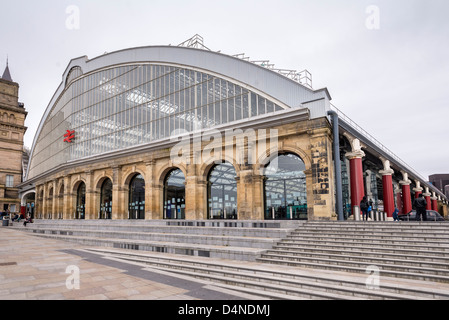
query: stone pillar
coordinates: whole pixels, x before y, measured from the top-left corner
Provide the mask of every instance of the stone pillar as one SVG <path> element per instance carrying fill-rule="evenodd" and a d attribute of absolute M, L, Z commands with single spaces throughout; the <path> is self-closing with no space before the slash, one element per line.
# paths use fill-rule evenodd
<path fill-rule="evenodd" d="M 380 174 L 382 174 L 383 188 L 383 195 L 384 211 L 386 212 L 389 219 L 392 218 L 394 209 L 395 209 L 394 204 L 394 195 L 393 188 L 392 175 L 394 172 L 390 167 L 390 161 L 382 157 L 379 157 L 383 164 L 384 169 L 379 171 Z"/>
<path fill-rule="evenodd" d="M 158 216 L 157 211 L 153 211 L 154 201 L 155 203 L 154 196 L 154 192 L 155 188 L 154 183 L 154 169 L 155 163 L 154 159 L 149 161 L 145 162 L 145 199 L 145 220 L 152 219 L 160 219 L 159 214 Z"/>
<path fill-rule="evenodd" d="M 372 200 L 373 198 L 373 196 L 371 188 L 371 176 L 373 172 L 370 170 L 366 170 L 365 173 L 366 178 L 365 179 L 365 185 L 366 195 L 369 200 Z"/>
<path fill-rule="evenodd" d="M 98 213 L 96 209 L 96 196 L 95 198 L 96 187 L 94 184 L 94 175 L 92 171 L 87 171 L 85 172 L 86 180 L 86 185 L 85 204 L 85 208 L 84 219 L 88 220 L 89 219 L 98 219 Z"/>
<path fill-rule="evenodd" d="M 125 199 L 124 194 L 122 183 L 122 168 L 123 167 L 119 166 L 112 167 L 113 171 L 113 177 L 112 181 L 113 185 L 112 196 L 112 219 L 127 219 L 127 214 L 124 208 Z"/>
<path fill-rule="evenodd" d="M 71 177 L 72 176 L 68 175 L 64 177 L 64 184 L 63 205 L 63 219 L 73 219 L 73 210 L 74 212 L 73 205 L 72 190 L 70 189 L 71 183 Z"/>
<path fill-rule="evenodd" d="M 361 149 L 361 145 L 359 140 L 345 133 L 344 135 L 347 137 L 350 142 L 352 147 L 352 151 L 345 154 L 345 155 L 349 160 L 350 165 L 349 172 L 350 179 L 351 205 L 351 211 L 353 212 L 354 206 L 359 206 L 362 199 L 365 194 L 364 188 L 363 173 L 362 158 L 366 155 Z"/>
<path fill-rule="evenodd" d="M 403 178 L 403 179 L 399 182 L 402 187 L 402 205 L 403 203 L 402 212 L 404 214 L 406 214 L 412 210 L 412 205 L 410 187 L 411 182 L 408 178 L 408 173 L 403 171 L 401 171 Z"/>
<path fill-rule="evenodd" d="M 53 194 L 51 198 L 50 199 L 51 215 L 51 219 L 57 219 L 57 204 L 58 194 L 57 185 L 57 181 L 56 179 L 51 182 L 51 186 L 53 190 Z"/>
<path fill-rule="evenodd" d="M 264 218 L 263 208 L 264 204 L 263 199 L 263 176 L 259 174 L 259 170 L 255 174 L 251 166 L 242 166 L 241 174 L 236 178 L 237 184 L 237 197 L 238 219 L 241 220 L 263 220 Z"/>
<path fill-rule="evenodd" d="M 43 193 L 42 210 L 42 216 L 41 214 L 42 219 L 47 219 L 47 207 L 48 203 L 47 198 L 47 191 L 48 193 L 47 183 L 44 183 L 43 186 Z"/>
<path fill-rule="evenodd" d="M 424 198 L 425 197 L 427 204 L 426 210 L 433 210 L 431 209 L 432 207 L 431 200 L 430 196 L 431 198 L 431 193 L 429 192 L 429 188 L 427 187 L 425 187 L 425 193 L 423 193 Z"/>
<path fill-rule="evenodd" d="M 438 205 L 437 201 L 438 197 L 437 199 L 435 192 L 432 192 L 431 203 L 431 210 L 439 211 L 438 210 Z"/>
<path fill-rule="evenodd" d="M 419 194 L 421 194 L 423 190 L 424 189 L 420 186 L 420 182 L 419 180 L 415 180 L 416 187 L 412 190 L 415 192 L 415 199 L 419 197 Z"/>
<path fill-rule="evenodd" d="M 186 200 L 185 217 L 186 220 L 202 220 L 207 219 L 207 207 L 204 205 L 207 205 L 207 183 L 204 177 L 198 175 L 197 170 L 197 164 L 187 164 L 187 173 L 186 177 L 185 198 Z"/>
<path fill-rule="evenodd" d="M 334 182 L 334 169 L 332 155 L 332 147 L 333 141 L 331 128 L 316 128 L 318 129 L 309 130 L 311 159 L 311 167 L 306 169 L 304 173 L 306 174 L 307 194 L 308 220 L 326 220 L 337 219 L 335 212 Z M 363 187 L 363 172 L 360 171 L 362 179 L 362 189 Z"/>

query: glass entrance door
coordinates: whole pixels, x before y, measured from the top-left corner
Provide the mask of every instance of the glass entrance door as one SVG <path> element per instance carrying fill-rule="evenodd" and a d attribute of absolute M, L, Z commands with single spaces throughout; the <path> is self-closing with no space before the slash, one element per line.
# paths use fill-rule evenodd
<path fill-rule="evenodd" d="M 164 184 L 164 219 L 185 219 L 185 178 L 183 172 L 179 169 L 175 169 L 168 174 Z"/>

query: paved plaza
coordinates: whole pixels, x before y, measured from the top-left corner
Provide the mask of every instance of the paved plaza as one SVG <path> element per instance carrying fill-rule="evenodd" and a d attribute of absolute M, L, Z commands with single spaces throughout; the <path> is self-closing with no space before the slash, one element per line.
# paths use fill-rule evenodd
<path fill-rule="evenodd" d="M 112 261 L 108 261 L 97 256 L 82 252 L 83 245 L 38 237 L 5 227 L 0 227 L 0 300 L 103 300 L 118 299 L 141 300 L 226 300 L 243 298 L 227 294 L 214 290 L 204 284 L 180 279 L 143 270 L 136 266 Z M 75 288 L 74 269 L 79 268 L 79 289 Z"/>

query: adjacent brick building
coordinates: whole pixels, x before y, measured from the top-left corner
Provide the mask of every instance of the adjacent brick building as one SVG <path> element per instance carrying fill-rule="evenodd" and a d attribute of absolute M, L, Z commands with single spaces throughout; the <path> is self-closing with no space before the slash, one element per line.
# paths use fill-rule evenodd
<path fill-rule="evenodd" d="M 22 168 L 23 146 L 24 135 L 27 129 L 24 124 L 27 114 L 23 104 L 18 101 L 19 84 L 12 80 L 8 65 L 7 65 L 0 80 L 0 212 L 8 211 L 12 213 L 20 212 L 20 204 L 18 184 L 22 183 Z"/>

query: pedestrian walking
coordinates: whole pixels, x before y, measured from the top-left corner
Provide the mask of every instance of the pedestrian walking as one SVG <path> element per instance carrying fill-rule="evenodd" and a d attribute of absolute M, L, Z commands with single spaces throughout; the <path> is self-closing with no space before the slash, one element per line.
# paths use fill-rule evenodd
<path fill-rule="evenodd" d="M 400 221 L 398 217 L 398 215 L 399 211 L 397 207 L 395 207 L 395 209 L 393 213 L 393 217 L 394 221 Z"/>
<path fill-rule="evenodd" d="M 362 212 L 363 219 L 364 221 L 366 216 L 366 221 L 368 221 L 368 212 L 369 204 L 367 199 L 366 196 L 364 196 L 360 204 L 360 209 Z"/>
<path fill-rule="evenodd" d="M 422 196 L 424 195 L 420 193 L 418 197 L 414 200 L 413 204 L 416 210 L 416 219 L 417 221 L 421 221 L 421 215 L 423 221 L 427 221 L 427 215 L 426 211 L 427 203 L 426 199 Z"/>

